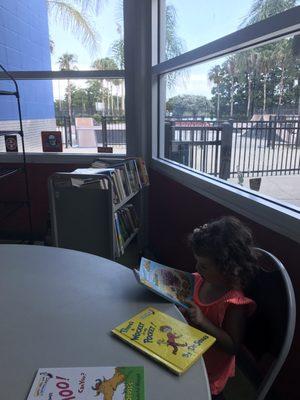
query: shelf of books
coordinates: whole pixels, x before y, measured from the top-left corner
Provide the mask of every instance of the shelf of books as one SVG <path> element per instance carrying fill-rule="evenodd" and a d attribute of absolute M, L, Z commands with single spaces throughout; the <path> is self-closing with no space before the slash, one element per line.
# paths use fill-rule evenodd
<path fill-rule="evenodd" d="M 109 162 L 97 161 L 92 164 L 91 168 L 77 169 L 71 173 L 57 173 L 50 177 L 49 184 L 51 218 L 55 245 L 59 247 L 65 247 L 88 252 L 113 259 L 118 259 L 124 255 L 127 248 L 139 234 L 140 226 L 140 194 L 143 188 L 149 185 L 148 174 L 143 160 L 139 158 L 127 158 L 116 162 Z M 76 231 L 76 226 L 80 227 L 80 231 Z"/>

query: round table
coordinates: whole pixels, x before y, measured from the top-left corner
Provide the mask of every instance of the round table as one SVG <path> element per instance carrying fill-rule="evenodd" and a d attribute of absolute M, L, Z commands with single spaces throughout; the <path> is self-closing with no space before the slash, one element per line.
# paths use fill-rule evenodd
<path fill-rule="evenodd" d="M 0 314 L 1 318 L 0 333 L 0 378 L 1 398 L 8 400 L 25 400 L 32 382 L 38 368 L 47 367 L 106 366 L 144 366 L 145 378 L 145 392 L 147 400 L 171 399 L 176 400 L 205 400 L 210 399 L 209 387 L 204 363 L 202 358 L 187 372 L 179 377 L 151 359 L 135 350 L 110 334 L 111 329 L 149 305 L 156 307 L 174 317 L 182 319 L 181 315 L 175 306 L 166 302 L 137 283 L 131 270 L 107 259 L 80 252 L 50 247 L 17 245 L 0 245 Z"/>

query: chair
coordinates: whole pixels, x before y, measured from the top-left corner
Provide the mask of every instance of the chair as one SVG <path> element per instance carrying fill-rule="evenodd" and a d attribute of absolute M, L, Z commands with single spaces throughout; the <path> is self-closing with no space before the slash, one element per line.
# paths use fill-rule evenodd
<path fill-rule="evenodd" d="M 296 310 L 294 290 L 289 276 L 282 263 L 272 254 L 262 249 L 256 248 L 259 255 L 260 272 L 248 292 L 247 295 L 255 300 L 257 304 L 257 309 L 254 315 L 247 322 L 245 341 L 240 353 L 237 358 L 237 366 L 255 386 L 255 400 L 261 400 L 265 399 L 289 352 L 293 337 L 295 328 Z M 272 394 L 272 400 L 276 396 Z"/>

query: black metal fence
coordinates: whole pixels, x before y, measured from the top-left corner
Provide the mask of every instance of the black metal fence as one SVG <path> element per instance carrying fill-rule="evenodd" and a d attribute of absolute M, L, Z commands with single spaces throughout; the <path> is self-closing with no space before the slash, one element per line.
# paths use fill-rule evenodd
<path fill-rule="evenodd" d="M 300 119 L 279 117 L 269 121 L 231 122 L 210 121 L 186 119 L 168 120 L 165 125 L 165 153 L 166 157 L 200 171 L 226 179 L 242 174 L 248 177 L 268 175 L 283 175 L 300 173 Z"/>
<path fill-rule="evenodd" d="M 115 145 L 126 145 L 126 129 L 125 116 L 115 117 L 117 116 L 103 116 L 101 119 L 101 124 L 96 128 L 100 129 L 95 129 L 96 135 L 96 140 L 98 145 L 105 147 Z"/>
<path fill-rule="evenodd" d="M 62 138 L 64 145 L 65 143 L 66 148 L 74 146 L 73 145 L 72 133 L 71 118 L 68 116 L 57 116 L 56 119 L 56 124 L 58 128 L 62 131 Z"/>
<path fill-rule="evenodd" d="M 239 123 L 233 123 L 232 159 L 231 162 L 231 176 L 235 176 L 239 170 L 245 176 L 283 175 L 300 173 L 300 120 L 275 120 Z"/>
<path fill-rule="evenodd" d="M 97 145 L 105 147 L 117 145 L 126 145 L 126 127 L 125 116 L 103 116 L 96 120 L 91 117 L 78 117 L 83 118 L 92 119 L 92 123 L 93 125 L 86 129 L 90 131 L 94 130 Z M 68 116 L 56 116 L 56 122 L 57 126 L 62 132 L 63 143 L 65 144 L 66 148 L 71 147 L 78 147 L 78 138 L 77 129 L 83 129 L 76 126 L 76 119 L 74 117 L 75 125 L 71 123 L 71 118 Z"/>

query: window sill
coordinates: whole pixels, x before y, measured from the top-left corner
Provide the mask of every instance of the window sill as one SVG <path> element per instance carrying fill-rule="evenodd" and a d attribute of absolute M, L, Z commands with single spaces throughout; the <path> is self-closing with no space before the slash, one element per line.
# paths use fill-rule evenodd
<path fill-rule="evenodd" d="M 119 154 L 113 154 L 91 153 L 87 154 L 83 153 L 26 153 L 26 163 L 47 164 L 83 164 L 92 163 L 96 159 L 116 159 L 123 158 L 127 155 Z M 0 152 L 0 162 L 5 163 L 18 163 L 23 161 L 23 157 L 21 152 L 17 153 L 12 153 Z"/>
<path fill-rule="evenodd" d="M 233 185 L 216 178 L 213 178 L 205 174 L 198 173 L 187 167 L 184 167 L 175 162 L 171 162 L 166 160 L 153 158 L 151 162 L 151 167 L 155 170 L 163 174 L 189 188 L 242 215 L 299 243 L 300 243 L 300 210 L 289 205 L 285 206 L 280 204 L 270 197 L 259 195 L 252 191 L 244 188 L 240 189 Z"/>

